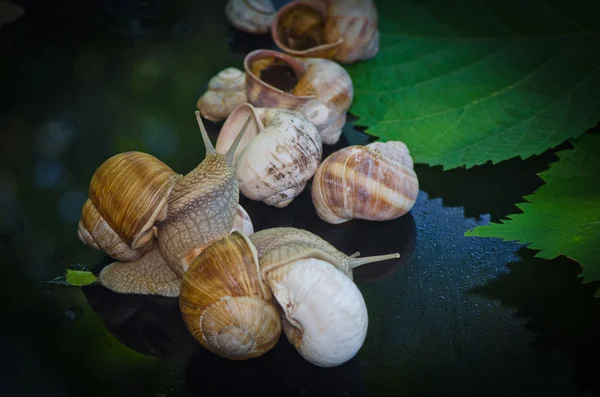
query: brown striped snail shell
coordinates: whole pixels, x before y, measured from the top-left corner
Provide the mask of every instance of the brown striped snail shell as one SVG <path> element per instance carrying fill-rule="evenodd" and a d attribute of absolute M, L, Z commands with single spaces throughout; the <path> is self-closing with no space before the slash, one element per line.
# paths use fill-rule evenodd
<path fill-rule="evenodd" d="M 271 350 L 280 338 L 282 328 L 279 312 L 272 298 L 271 292 L 261 279 L 256 249 L 243 233 L 236 231 L 210 245 L 191 263 L 183 278 L 179 300 L 182 316 L 188 330 L 203 347 L 223 357 L 234 360 L 243 360 L 257 357 Z"/>
<path fill-rule="evenodd" d="M 366 305 L 361 293 L 352 280 L 352 269 L 363 264 L 398 258 L 399 254 L 384 255 L 372 257 L 358 258 L 358 253 L 347 256 L 319 237 L 305 230 L 293 228 L 275 228 L 258 231 L 249 238 L 256 248 L 259 257 L 261 276 L 269 286 L 282 311 L 283 328 L 287 338 L 304 358 L 315 365 L 323 367 L 331 367 L 340 365 L 354 357 L 362 346 L 366 336 L 368 325 L 368 318 Z"/>
<path fill-rule="evenodd" d="M 416 201 L 419 190 L 418 178 L 413 169 L 413 161 L 405 144 L 401 142 L 394 141 L 382 143 L 377 142 L 362 146 L 350 146 L 333 153 L 323 161 L 316 173 L 312 185 L 312 200 L 318 216 L 325 221 L 332 224 L 338 224 L 354 219 L 362 219 L 376 221 L 392 220 L 402 216 L 412 209 Z"/>
<path fill-rule="evenodd" d="M 209 82 L 207 91 L 200 97 L 197 103 L 197 107 L 204 118 L 213 121 L 218 121 L 226 119 L 233 109 L 240 104 L 247 102 L 246 92 L 245 73 L 238 69 L 230 67 L 225 69 L 212 78 Z"/>
<path fill-rule="evenodd" d="M 254 34 L 265 34 L 271 32 L 271 26 L 275 12 L 275 8 L 270 0 L 228 0 L 225 7 L 225 13 L 229 22 L 238 29 L 247 33 Z"/>
<path fill-rule="evenodd" d="M 334 60 L 342 64 L 348 64 L 375 57 L 379 50 L 379 43 L 378 14 L 373 0 L 295 0 L 278 10 L 273 21 L 272 28 L 272 36 L 277 46 L 285 52 L 295 56 L 324 58 Z"/>
<path fill-rule="evenodd" d="M 353 88 L 352 81 L 346 70 L 334 61 L 317 58 L 306 58 L 294 57 L 280 52 L 269 50 L 256 50 L 245 56 L 244 65 L 246 73 L 247 95 L 248 100 L 254 107 L 283 108 L 298 111 L 314 124 L 319 132 L 323 143 L 329 145 L 335 144 L 339 139 L 346 120 L 346 115 L 353 99 Z"/>
<path fill-rule="evenodd" d="M 225 152 L 230 146 L 242 123 L 250 116 L 252 121 L 234 156 L 237 176 L 241 193 L 248 198 L 281 208 L 286 206 L 303 191 L 309 179 L 313 177 L 320 163 L 322 155 L 322 141 L 316 127 L 299 112 L 285 109 L 271 108 L 257 108 L 247 103 L 238 106 L 227 119 L 221 130 L 216 145 L 217 152 Z"/>
<path fill-rule="evenodd" d="M 148 154 L 139 152 L 124 152 L 111 157 L 101 164 L 92 177 L 88 192 L 89 197 L 82 209 L 82 216 L 78 226 L 78 235 L 81 241 L 88 245 L 105 252 L 116 259 L 127 261 L 138 259 L 149 250 L 154 240 L 153 230 L 156 222 L 166 218 L 168 197 L 178 178 L 181 177 L 160 160 Z"/>

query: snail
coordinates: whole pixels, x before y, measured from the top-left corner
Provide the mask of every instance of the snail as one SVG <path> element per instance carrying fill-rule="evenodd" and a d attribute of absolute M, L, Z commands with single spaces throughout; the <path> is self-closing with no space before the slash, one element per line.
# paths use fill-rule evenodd
<path fill-rule="evenodd" d="M 103 163 L 95 173 L 90 184 L 90 197 L 83 206 L 78 233 L 80 239 L 86 244 L 103 251 L 119 261 L 104 268 L 99 277 L 100 283 L 115 292 L 177 296 L 179 282 L 188 265 L 206 246 L 236 230 L 252 231 L 249 215 L 238 205 L 239 189 L 233 166 L 233 155 L 249 123 L 248 119 L 228 151 L 224 154 L 216 153 L 201 121 L 200 114 L 196 110 L 196 116 L 206 148 L 206 157 L 196 168 L 184 176 L 176 174 L 156 158 L 147 154 L 136 152 L 117 155 Z"/>
<path fill-rule="evenodd" d="M 261 279 L 256 249 L 243 232 L 236 231 L 212 244 L 193 260 L 183 278 L 179 302 L 182 316 L 188 330 L 203 347 L 223 357 L 234 360 L 243 360 L 257 357 L 267 352 L 274 347 L 280 337 L 282 326 L 277 306 L 273 301 L 271 292 Z"/>
<path fill-rule="evenodd" d="M 275 12 L 275 8 L 270 0 L 228 0 L 225 7 L 225 13 L 229 22 L 238 29 L 250 34 L 265 34 L 270 32 L 273 19 Z"/>
<path fill-rule="evenodd" d="M 324 160 L 315 174 L 311 191 L 313 203 L 318 216 L 325 221 L 332 224 L 338 224 L 354 219 L 362 219 L 376 221 L 392 220 L 402 216 L 412 209 L 416 201 L 419 190 L 419 184 L 417 176 L 413 169 L 413 161 L 405 144 L 397 141 L 371 143 L 364 146 L 357 145 L 346 147 L 333 153 Z"/>
<path fill-rule="evenodd" d="M 238 69 L 230 67 L 220 72 L 209 81 L 208 90 L 198 99 L 197 106 L 203 117 L 211 121 L 220 121 L 226 119 L 233 109 L 240 104 L 247 102 L 245 84 L 245 73 Z"/>
<path fill-rule="evenodd" d="M 270 50 L 255 50 L 245 56 L 244 65 L 246 73 L 246 91 L 248 100 L 254 107 L 282 108 L 299 111 L 312 123 L 316 126 L 324 144 L 332 145 L 338 142 L 346 119 L 346 114 L 352 102 L 353 96 L 353 88 L 352 81 L 346 70 L 334 61 L 316 58 L 301 58 Z"/>
<path fill-rule="evenodd" d="M 285 52 L 295 56 L 310 57 L 331 59 L 343 64 L 348 64 L 375 57 L 379 50 L 378 13 L 373 0 L 296 0 L 282 7 L 275 16 L 272 25 L 272 36 L 277 46 Z"/>
<path fill-rule="evenodd" d="M 282 311 L 283 329 L 286 336 L 303 358 L 315 365 L 323 367 L 330 367 L 340 365 L 354 357 L 362 346 L 366 337 L 368 325 L 368 315 L 365 302 L 360 291 L 353 281 L 352 270 L 361 265 L 400 257 L 397 253 L 393 254 L 359 258 L 357 253 L 347 256 L 321 238 L 306 230 L 291 228 L 273 228 L 259 231 L 248 237 L 258 252 L 261 276 L 269 286 Z"/>
<path fill-rule="evenodd" d="M 241 124 L 251 115 L 252 121 L 234 156 L 234 163 L 241 193 L 248 198 L 281 208 L 286 206 L 303 191 L 309 179 L 313 177 L 320 163 L 322 155 L 322 141 L 316 127 L 298 112 L 284 109 L 270 108 L 257 108 L 247 103 L 238 106 L 227 119 L 220 132 L 216 145 L 217 152 L 224 152 L 228 150 Z"/>

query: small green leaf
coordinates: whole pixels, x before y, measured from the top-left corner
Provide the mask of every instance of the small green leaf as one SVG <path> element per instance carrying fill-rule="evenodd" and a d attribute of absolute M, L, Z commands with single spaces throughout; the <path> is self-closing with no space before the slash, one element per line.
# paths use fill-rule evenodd
<path fill-rule="evenodd" d="M 66 273 L 66 280 L 70 285 L 77 286 L 85 286 L 96 282 L 97 278 L 94 274 L 88 271 L 84 271 L 74 270 L 68 269 Z"/>
<path fill-rule="evenodd" d="M 476 0 L 466 1 L 428 0 L 376 1 L 380 18 L 380 51 L 374 59 L 346 66 L 353 80 L 355 96 L 350 111 L 360 119 L 355 124 L 368 127 L 366 132 L 383 140 L 401 140 L 407 144 L 416 163 L 442 166 L 447 169 L 463 166 L 470 167 L 490 161 L 494 163 L 516 157 L 526 158 L 543 152 L 569 139 L 578 137 L 600 121 L 600 34 L 597 24 L 591 16 L 600 14 L 600 3 L 596 0 L 576 0 L 567 2 L 556 0 Z"/>
<path fill-rule="evenodd" d="M 574 149 L 562 151 L 557 154 L 560 160 L 552 164 L 549 169 L 539 174 L 546 183 L 532 195 L 523 197 L 529 202 L 517 205 L 524 213 L 509 216 L 503 223 L 478 227 L 466 233 L 466 236 L 497 237 L 510 241 L 518 241 L 524 244 L 530 244 L 529 248 L 540 251 L 536 256 L 547 259 L 551 259 L 561 254 L 579 262 L 583 268 L 581 275 L 585 282 L 600 281 L 600 155 L 600 134 L 590 133 L 573 142 Z"/>

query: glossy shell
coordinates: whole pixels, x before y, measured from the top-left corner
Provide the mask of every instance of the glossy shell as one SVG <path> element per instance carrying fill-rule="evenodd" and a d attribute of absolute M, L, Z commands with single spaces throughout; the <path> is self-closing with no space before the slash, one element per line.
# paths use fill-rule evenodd
<path fill-rule="evenodd" d="M 243 232 L 247 236 L 253 235 L 254 231 L 253 225 L 250 217 L 246 210 L 240 205 L 238 205 L 238 209 L 232 230 L 232 234 L 235 230 Z"/>
<path fill-rule="evenodd" d="M 348 64 L 375 57 L 379 50 L 379 43 L 378 14 L 373 0 L 338 0 L 320 1 L 296 0 L 284 6 L 277 12 L 272 25 L 272 36 L 277 46 L 285 52 L 295 56 L 324 58 L 331 59 L 343 64 Z"/>
<path fill-rule="evenodd" d="M 89 187 L 89 198 L 84 205 L 78 231 L 79 238 L 88 245 L 104 251 L 112 257 L 122 260 L 132 260 L 140 257 L 153 242 L 153 228 L 156 222 L 165 218 L 169 193 L 180 176 L 170 169 L 166 164 L 149 154 L 138 152 L 126 152 L 115 155 L 104 162 L 93 175 Z"/>
<path fill-rule="evenodd" d="M 317 128 L 324 144 L 331 145 L 337 143 L 346 120 L 346 115 L 353 99 L 353 87 L 351 78 L 344 68 L 335 62 L 326 59 L 293 57 L 280 52 L 268 50 L 257 50 L 248 54 L 245 59 L 244 64 L 247 75 L 247 97 L 249 102 L 256 107 L 283 108 L 300 111 Z M 264 77 L 265 73 L 274 66 L 286 69 L 295 76 L 297 81 L 291 89 L 287 90 L 282 87 L 277 87 L 275 83 L 268 83 Z"/>
<path fill-rule="evenodd" d="M 208 90 L 198 99 L 197 106 L 204 118 L 213 121 L 218 121 L 226 119 L 233 109 L 240 104 L 247 102 L 245 83 L 245 73 L 235 68 L 228 68 L 220 72 L 209 81 Z"/>
<path fill-rule="evenodd" d="M 234 233 L 210 245 L 192 262 L 182 281 L 180 295 L 180 309 L 187 328 L 197 341 L 205 348 L 225 358 L 236 360 L 242 360 L 257 357 L 267 352 L 274 347 L 280 337 L 282 328 L 279 314 L 269 289 L 261 280 L 256 250 L 245 235 L 239 232 Z"/>
<path fill-rule="evenodd" d="M 228 0 L 225 7 L 225 14 L 230 23 L 238 29 L 250 34 L 265 34 L 271 32 L 271 26 L 275 13 L 275 8 L 270 0 Z"/>
<path fill-rule="evenodd" d="M 383 221 L 399 218 L 411 210 L 416 201 L 419 190 L 418 178 L 412 167 L 413 162 L 405 145 L 401 142 L 372 143 L 365 146 L 350 146 L 335 152 L 322 162 L 315 175 L 312 186 L 312 200 L 319 217 L 329 223 L 338 224 L 354 219 L 363 219 L 375 221 Z"/>
<path fill-rule="evenodd" d="M 241 125 L 250 116 L 254 117 L 249 130 L 236 151 L 234 162 L 241 193 L 248 198 L 281 208 L 286 206 L 304 190 L 307 182 L 315 173 L 320 163 L 322 155 L 322 141 L 317 129 L 299 112 L 282 109 L 255 108 L 249 104 L 243 104 L 236 108 L 228 118 L 220 132 L 216 147 L 218 152 L 225 152 L 229 147 Z"/>

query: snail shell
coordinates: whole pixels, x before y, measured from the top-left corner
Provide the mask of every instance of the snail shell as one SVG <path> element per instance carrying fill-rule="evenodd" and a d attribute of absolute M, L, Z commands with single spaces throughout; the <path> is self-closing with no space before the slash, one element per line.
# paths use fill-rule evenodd
<path fill-rule="evenodd" d="M 256 249 L 243 233 L 236 231 L 206 248 L 191 264 L 182 281 L 180 296 L 180 309 L 187 328 L 194 337 L 203 347 L 225 358 L 236 360 L 242 360 L 257 357 L 267 352 L 275 346 L 281 334 L 281 322 L 278 310 L 272 299 L 270 289 L 262 283 Z"/>
<path fill-rule="evenodd" d="M 316 365 L 324 367 L 337 366 L 349 360 L 356 355 L 364 342 L 368 326 L 368 318 L 366 305 L 361 293 L 352 280 L 352 269 L 360 265 L 400 257 L 396 254 L 361 258 L 357 258 L 357 254 L 347 256 L 319 237 L 305 230 L 292 228 L 275 228 L 258 231 L 249 237 L 258 252 L 262 277 L 269 285 L 275 298 L 283 311 L 283 328 L 286 336 L 304 358 Z"/>
<path fill-rule="evenodd" d="M 317 129 L 299 112 L 283 109 L 255 108 L 249 104 L 242 104 L 235 109 L 227 119 L 221 130 L 216 146 L 217 153 L 228 150 L 235 135 L 231 133 L 239 131 L 240 125 L 251 115 L 252 121 L 234 156 L 234 160 L 240 191 L 246 197 L 280 208 L 285 207 L 304 190 L 307 182 L 316 172 L 322 157 L 322 141 Z"/>
<path fill-rule="evenodd" d="M 81 241 L 94 248 L 102 250 L 115 259 L 126 261 L 138 259 L 149 250 L 154 240 L 153 231 L 155 222 L 166 219 L 168 197 L 176 182 L 181 176 L 177 174 L 161 161 L 149 154 L 138 152 L 124 152 L 107 159 L 94 173 L 89 186 L 88 198 L 82 209 L 82 217 L 78 226 L 78 235 Z"/>
<path fill-rule="evenodd" d="M 230 0 L 226 3 L 225 10 L 226 16 L 230 23 L 238 29 L 250 34 L 265 34 L 270 32 L 273 19 L 275 15 L 275 8 L 270 0 Z"/>
<path fill-rule="evenodd" d="M 379 50 L 378 13 L 373 0 L 339 0 L 319 1 L 295 0 L 283 7 L 277 12 L 272 25 L 272 36 L 277 46 L 287 53 L 296 56 L 332 59 L 342 64 L 348 64 L 375 57 Z"/>
<path fill-rule="evenodd" d="M 312 198 L 318 217 L 331 224 L 338 224 L 354 219 L 362 219 L 376 221 L 392 220 L 402 216 L 412 209 L 416 201 L 419 190 L 418 178 L 413 169 L 413 161 L 405 144 L 401 142 L 377 142 L 364 146 L 350 146 L 333 153 L 324 160 L 315 174 L 312 186 Z"/>
<path fill-rule="evenodd" d="M 283 108 L 298 111 L 316 126 L 324 144 L 332 145 L 338 142 L 346 119 L 346 115 L 353 99 L 353 87 L 351 78 L 344 68 L 335 62 L 326 59 L 294 57 L 280 52 L 268 50 L 256 50 L 245 56 L 244 65 L 247 75 L 246 81 L 248 101 L 256 107 Z"/>
<path fill-rule="evenodd" d="M 220 72 L 209 81 L 208 90 L 198 99 L 197 106 L 202 116 L 207 119 L 213 121 L 218 121 L 226 119 L 233 109 L 240 104 L 247 102 L 245 83 L 245 73 L 238 69 L 230 67 Z"/>

